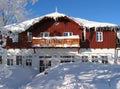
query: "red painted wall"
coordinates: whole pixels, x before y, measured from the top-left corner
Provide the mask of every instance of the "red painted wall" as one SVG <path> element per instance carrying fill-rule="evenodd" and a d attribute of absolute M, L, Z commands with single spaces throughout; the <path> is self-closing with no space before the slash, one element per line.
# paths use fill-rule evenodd
<path fill-rule="evenodd" d="M 10 40 L 9 42 L 10 38 L 8 38 L 7 42 L 7 46 L 5 47 L 10 48 L 30 48 L 32 47 L 32 43 L 30 42 L 28 42 L 27 33 L 29 31 L 31 31 L 33 35 L 33 37 L 38 37 L 40 36 L 40 32 L 50 32 L 50 36 L 62 36 L 63 34 L 63 32 L 73 32 L 73 35 L 79 35 L 81 39 L 82 37 L 82 35 L 83 27 L 79 25 L 67 17 L 63 17 L 59 18 L 55 21 L 53 18 L 48 18 L 46 17 L 44 18 L 39 22 L 35 24 L 28 29 L 26 31 L 19 34 L 19 42 L 17 43 L 12 43 Z M 116 42 L 116 35 L 114 31 L 108 30 L 103 30 L 103 42 L 97 42 L 96 39 L 96 30 L 95 32 L 94 28 L 90 28 L 92 29 L 87 29 L 86 36 L 86 41 L 84 42 L 81 41 L 80 44 L 81 48 L 115 48 Z"/>

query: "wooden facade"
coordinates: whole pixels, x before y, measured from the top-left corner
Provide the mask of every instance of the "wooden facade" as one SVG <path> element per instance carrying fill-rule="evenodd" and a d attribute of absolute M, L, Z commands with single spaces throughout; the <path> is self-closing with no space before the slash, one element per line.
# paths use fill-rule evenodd
<path fill-rule="evenodd" d="M 113 28 L 111 31 L 109 26 L 108 28 L 102 27 L 96 30 L 96 28 L 86 28 L 85 33 L 84 35 L 83 33 L 84 31 L 84 27 L 79 25 L 79 24 L 74 21 L 66 16 L 62 17 L 60 17 L 56 19 L 48 17 L 45 17 L 37 23 L 28 28 L 27 30 L 23 32 L 18 34 L 18 42 L 12 42 L 12 38 L 7 37 L 7 43 L 5 47 L 8 48 L 27 48 L 40 47 L 38 48 L 47 47 L 62 47 L 62 48 L 66 47 L 70 47 L 87 48 L 116 48 L 116 34 Z M 103 41 L 101 42 L 97 42 L 96 39 L 96 32 L 103 32 Z M 59 39 L 62 38 L 64 32 L 72 32 L 73 37 L 65 39 Z M 42 38 L 40 38 L 40 33 L 42 32 L 48 32 L 50 33 L 50 37 L 48 39 Z M 30 42 L 28 41 L 28 37 L 27 33 L 30 32 L 32 33 L 32 41 Z M 57 37 L 55 36 L 59 37 L 58 39 L 51 39 L 55 37 Z M 78 38 L 74 38 L 73 40 L 74 35 L 75 37 L 77 34 Z M 64 46 L 66 44 L 69 46 Z M 71 46 L 73 45 L 78 45 L 76 46 Z M 84 36 L 84 41 L 83 38 L 83 34 Z"/>

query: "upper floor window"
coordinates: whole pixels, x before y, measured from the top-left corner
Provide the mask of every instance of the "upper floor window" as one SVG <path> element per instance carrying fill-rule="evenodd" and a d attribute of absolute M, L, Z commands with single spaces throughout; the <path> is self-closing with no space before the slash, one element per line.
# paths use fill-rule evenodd
<path fill-rule="evenodd" d="M 64 31 L 63 36 L 72 36 L 74 34 L 71 32 L 65 32 Z"/>
<path fill-rule="evenodd" d="M 32 40 L 32 32 L 27 32 L 28 40 L 30 43 Z"/>
<path fill-rule="evenodd" d="M 15 35 L 14 33 L 13 42 L 18 42 L 18 34 L 16 33 Z"/>
<path fill-rule="evenodd" d="M 98 42 L 102 42 L 103 40 L 103 32 L 96 32 L 96 41 Z"/>
<path fill-rule="evenodd" d="M 40 35 L 40 37 L 49 37 L 49 32 L 41 32 Z"/>

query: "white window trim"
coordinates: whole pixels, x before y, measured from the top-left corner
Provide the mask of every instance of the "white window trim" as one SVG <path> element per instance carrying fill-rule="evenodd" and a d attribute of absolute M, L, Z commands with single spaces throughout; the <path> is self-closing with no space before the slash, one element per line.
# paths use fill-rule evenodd
<path fill-rule="evenodd" d="M 64 32 L 63 35 L 64 36 L 73 36 L 73 33 L 74 32 Z M 64 35 L 66 33 L 68 35 Z M 70 35 L 71 33 L 72 35 Z"/>
<path fill-rule="evenodd" d="M 50 33 L 49 32 L 40 32 L 40 37 L 49 37 L 50 35 Z M 46 33 L 47 33 L 48 36 L 45 36 Z M 41 36 L 41 34 L 42 34 L 42 35 Z"/>
<path fill-rule="evenodd" d="M 32 40 L 32 32 L 27 32 L 28 40 L 28 42 L 31 42 Z"/>
<path fill-rule="evenodd" d="M 99 42 L 103 42 L 103 32 L 99 31 L 97 32 L 96 33 L 96 41 Z"/>
<path fill-rule="evenodd" d="M 16 33 L 15 35 L 14 33 L 13 42 L 18 42 L 18 33 Z"/>

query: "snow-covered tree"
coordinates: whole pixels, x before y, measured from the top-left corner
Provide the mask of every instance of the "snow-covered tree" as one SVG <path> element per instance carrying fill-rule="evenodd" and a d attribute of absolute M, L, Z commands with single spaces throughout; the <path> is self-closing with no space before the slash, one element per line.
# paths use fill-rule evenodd
<path fill-rule="evenodd" d="M 39 0 L 0 0 L 0 26 L 4 26 L 10 24 L 18 22 L 25 20 L 27 16 L 29 11 L 26 10 L 26 7 L 29 3 L 33 4 Z"/>

